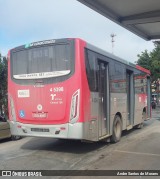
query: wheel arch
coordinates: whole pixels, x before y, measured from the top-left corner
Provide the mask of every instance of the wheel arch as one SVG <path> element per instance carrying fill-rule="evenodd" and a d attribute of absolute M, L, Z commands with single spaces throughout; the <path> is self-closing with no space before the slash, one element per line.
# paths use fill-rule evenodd
<path fill-rule="evenodd" d="M 146 114 L 146 107 L 144 107 L 142 113 L 145 112 Z"/>

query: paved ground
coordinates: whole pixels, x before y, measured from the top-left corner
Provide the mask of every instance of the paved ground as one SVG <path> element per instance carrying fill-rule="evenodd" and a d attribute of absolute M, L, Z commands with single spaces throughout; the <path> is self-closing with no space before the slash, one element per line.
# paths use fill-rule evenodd
<path fill-rule="evenodd" d="M 124 132 L 122 138 L 120 142 L 116 144 L 105 143 L 101 142 L 88 144 L 77 141 L 62 141 L 53 139 L 43 138 L 24 138 L 20 140 L 16 141 L 4 140 L 0 142 L 0 170 L 26 170 L 24 169 L 32 170 L 69 170 L 67 169 L 76 170 L 84 169 L 87 170 L 143 170 L 160 170 L 160 108 L 158 108 L 153 112 L 153 116 L 152 120 L 145 122 L 144 129 L 134 129 L 128 132 Z M 51 177 L 54 178 L 85 178 L 83 177 Z M 144 178 L 160 178 L 160 177 L 154 177 L 150 176 Z M 143 178 L 145 177 L 133 177 L 129 177 L 130 179 L 135 178 Z M 94 177 L 97 178 L 103 178 L 101 177 Z M 93 178 L 92 176 L 87 178 Z M 115 177 L 109 177 L 112 178 L 117 178 Z M 123 177 L 117 177 L 120 178 L 125 178 Z"/>

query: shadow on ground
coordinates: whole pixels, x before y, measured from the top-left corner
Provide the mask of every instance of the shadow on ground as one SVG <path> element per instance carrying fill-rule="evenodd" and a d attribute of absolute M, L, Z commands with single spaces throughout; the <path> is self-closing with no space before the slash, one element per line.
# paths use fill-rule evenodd
<path fill-rule="evenodd" d="M 107 145 L 109 145 L 109 143 L 102 142 L 98 142 L 88 143 L 82 142 L 78 140 L 61 140 L 57 139 L 43 138 L 31 138 L 29 141 L 22 145 L 21 149 L 34 150 L 38 150 L 53 151 L 57 152 L 74 153 L 80 154 L 87 153 L 93 151 L 98 150 L 104 146 Z"/>

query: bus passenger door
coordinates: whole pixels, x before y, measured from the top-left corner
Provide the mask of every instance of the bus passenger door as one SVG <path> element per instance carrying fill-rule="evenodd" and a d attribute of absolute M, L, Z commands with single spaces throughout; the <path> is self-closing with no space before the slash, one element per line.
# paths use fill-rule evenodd
<path fill-rule="evenodd" d="M 98 73 L 99 79 L 98 77 L 99 85 L 99 120 L 98 125 L 99 123 L 99 138 L 104 136 L 108 134 L 109 134 L 109 99 L 110 101 L 109 92 L 109 72 L 108 63 L 100 61 L 99 62 L 99 75 Z"/>
<path fill-rule="evenodd" d="M 129 131 L 130 127 L 131 129 L 134 122 L 134 116 L 135 100 L 134 83 L 134 79 L 133 72 L 129 70 L 128 69 L 126 75 L 127 73 L 127 122 L 126 126 L 127 124 L 127 128 Z"/>
<path fill-rule="evenodd" d="M 150 80 L 150 76 L 148 76 L 147 79 L 147 117 L 148 119 L 151 118 L 151 93 L 150 84 L 151 84 Z"/>

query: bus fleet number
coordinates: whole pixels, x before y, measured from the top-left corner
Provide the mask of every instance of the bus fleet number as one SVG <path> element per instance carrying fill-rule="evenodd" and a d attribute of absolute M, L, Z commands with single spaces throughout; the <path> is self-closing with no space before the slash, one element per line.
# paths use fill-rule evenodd
<path fill-rule="evenodd" d="M 64 90 L 64 88 L 62 87 L 53 87 L 55 88 L 50 88 L 50 91 L 53 92 L 63 92 Z"/>

